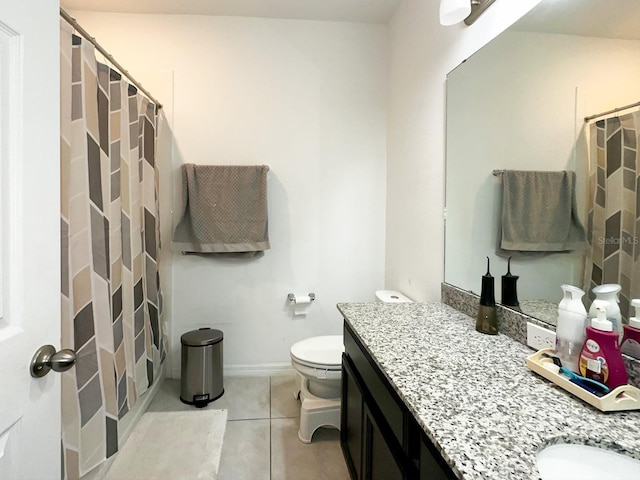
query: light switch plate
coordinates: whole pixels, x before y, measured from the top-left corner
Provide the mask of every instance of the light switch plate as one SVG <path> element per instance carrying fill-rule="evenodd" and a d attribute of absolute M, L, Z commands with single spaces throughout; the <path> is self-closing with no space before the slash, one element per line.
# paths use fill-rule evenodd
<path fill-rule="evenodd" d="M 529 322 L 527 324 L 527 345 L 536 350 L 547 348 L 555 349 L 556 334 L 552 331 Z"/>

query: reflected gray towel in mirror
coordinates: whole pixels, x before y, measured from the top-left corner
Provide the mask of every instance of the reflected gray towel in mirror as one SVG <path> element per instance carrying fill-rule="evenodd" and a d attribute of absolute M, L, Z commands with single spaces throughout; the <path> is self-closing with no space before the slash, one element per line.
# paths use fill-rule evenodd
<path fill-rule="evenodd" d="M 585 230 L 578 217 L 575 193 L 576 172 L 568 171 L 550 172 L 505 170 L 502 176 L 502 207 L 499 249 L 511 252 L 565 252 L 584 247 L 586 238 Z"/>
<path fill-rule="evenodd" d="M 267 166 L 249 166 L 205 165 L 182 164 L 182 214 L 173 235 L 173 248 L 186 253 L 226 253 L 257 252 L 269 249 L 267 199 Z"/>

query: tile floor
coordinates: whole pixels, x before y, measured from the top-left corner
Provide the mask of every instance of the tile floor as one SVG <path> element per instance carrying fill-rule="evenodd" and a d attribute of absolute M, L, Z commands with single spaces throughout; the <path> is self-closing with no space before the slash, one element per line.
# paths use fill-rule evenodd
<path fill-rule="evenodd" d="M 296 377 L 292 375 L 267 377 L 226 377 L 224 381 L 225 393 L 221 398 L 209 404 L 206 409 L 228 409 L 228 419 L 217 480 L 348 480 L 349 476 L 339 443 L 339 431 L 329 428 L 321 428 L 315 433 L 311 444 L 303 444 L 298 440 L 299 402 L 293 395 Z M 180 402 L 180 380 L 166 379 L 147 411 L 182 411 L 196 408 Z"/>

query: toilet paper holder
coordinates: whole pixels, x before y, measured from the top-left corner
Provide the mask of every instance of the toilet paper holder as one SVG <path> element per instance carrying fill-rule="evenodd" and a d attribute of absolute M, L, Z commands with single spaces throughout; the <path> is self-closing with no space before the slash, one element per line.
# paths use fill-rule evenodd
<path fill-rule="evenodd" d="M 292 305 L 296 304 L 296 297 L 293 293 L 289 293 L 287 296 L 288 302 Z M 310 300 L 313 301 L 315 300 L 315 293 L 309 293 L 308 295 Z"/>

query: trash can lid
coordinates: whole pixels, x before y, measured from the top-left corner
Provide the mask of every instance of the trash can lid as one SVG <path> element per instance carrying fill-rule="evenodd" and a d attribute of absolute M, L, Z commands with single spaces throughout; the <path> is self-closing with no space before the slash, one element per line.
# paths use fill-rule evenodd
<path fill-rule="evenodd" d="M 217 329 L 205 328 L 201 328 L 201 329 L 190 331 L 181 336 L 181 344 L 189 346 L 205 346 L 214 344 L 223 340 L 223 332 Z"/>

